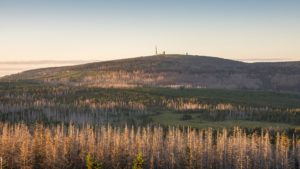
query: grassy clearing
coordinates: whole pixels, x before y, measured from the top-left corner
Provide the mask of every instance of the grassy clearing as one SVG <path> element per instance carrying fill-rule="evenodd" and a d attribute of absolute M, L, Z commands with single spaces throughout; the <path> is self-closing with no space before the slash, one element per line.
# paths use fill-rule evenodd
<path fill-rule="evenodd" d="M 300 128 L 300 126 L 292 125 L 293 124 L 279 123 L 266 122 L 258 121 L 250 121 L 238 120 L 218 121 L 209 121 L 203 120 L 197 117 L 197 114 L 190 114 L 193 118 L 190 120 L 183 121 L 181 118 L 182 118 L 182 114 L 175 113 L 169 112 L 163 112 L 160 114 L 151 116 L 152 119 L 154 123 L 163 125 L 168 126 L 189 126 L 195 128 L 231 128 L 237 126 L 244 128 L 276 128 L 280 129 L 295 128 Z"/>
<path fill-rule="evenodd" d="M 279 92 L 261 91 L 239 90 L 213 89 L 181 89 L 159 88 L 139 88 L 137 89 L 132 89 L 141 92 L 145 92 L 154 95 L 160 95 L 168 97 L 178 97 L 193 98 L 197 98 L 201 100 L 213 103 L 233 103 L 246 105 L 257 106 L 262 106 L 285 107 L 300 107 L 300 94 L 277 93 Z"/>

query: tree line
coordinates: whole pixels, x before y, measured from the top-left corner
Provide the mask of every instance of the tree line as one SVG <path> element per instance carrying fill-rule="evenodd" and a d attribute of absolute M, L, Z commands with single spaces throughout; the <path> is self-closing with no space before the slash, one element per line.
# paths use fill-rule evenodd
<path fill-rule="evenodd" d="M 288 123 L 300 125 L 300 109 L 296 107 L 280 107 L 264 105 L 255 105 L 238 103 L 234 101 L 228 102 L 221 100 L 215 100 L 211 101 L 201 97 L 195 97 L 190 94 L 183 91 L 173 89 L 169 89 L 163 93 L 158 90 L 150 88 L 138 89 L 99 89 L 89 88 L 85 89 L 62 86 L 44 86 L 42 87 L 18 87 L 0 90 L 0 121 L 18 122 L 23 121 L 30 123 L 37 121 L 58 123 L 63 122 L 67 123 L 71 121 L 82 124 L 87 123 L 93 124 L 114 123 L 119 123 L 124 122 L 128 124 L 146 124 L 151 121 L 151 116 L 157 113 L 167 111 L 185 114 L 196 113 L 198 118 L 210 121 L 240 120 L 261 121 Z"/>
<path fill-rule="evenodd" d="M 138 168 L 161 169 L 179 169 L 183 168 L 190 169 L 216 169 L 221 168 L 242 169 L 257 169 L 276 168 L 278 169 L 299 168 L 300 156 L 300 141 L 296 135 L 289 137 L 280 132 L 273 134 L 266 130 L 249 134 L 241 128 L 216 130 L 208 129 L 199 130 L 188 128 L 178 128 L 170 127 L 166 129 L 159 127 L 116 127 L 109 125 L 92 127 L 87 125 L 79 127 L 72 125 L 67 126 L 61 125 L 56 125 L 46 126 L 42 124 L 36 124 L 33 126 L 28 126 L 22 123 L 14 124 L 0 123 L 0 150 L 1 168 L 57 168 L 61 169 L 66 168 L 92 168 L 123 169 Z"/>

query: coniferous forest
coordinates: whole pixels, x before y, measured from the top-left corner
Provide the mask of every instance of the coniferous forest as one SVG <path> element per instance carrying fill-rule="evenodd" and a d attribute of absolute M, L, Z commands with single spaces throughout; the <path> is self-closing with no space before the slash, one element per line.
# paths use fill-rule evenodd
<path fill-rule="evenodd" d="M 70 87 L 61 85 L 47 86 L 39 83 L 17 82 L 1 83 L 0 112 L 0 160 L 2 168 L 107 168 L 120 169 L 124 168 L 177 169 L 185 168 L 190 169 L 205 168 L 255 169 L 276 168 L 280 169 L 293 168 L 299 168 L 300 159 L 299 106 L 300 100 L 299 95 L 258 91 L 226 90 L 213 89 L 159 88 L 150 87 L 138 88 L 96 88 Z"/>
<path fill-rule="evenodd" d="M 87 125 L 79 128 L 73 125 L 66 126 L 62 125 L 46 126 L 39 124 L 29 127 L 22 123 L 12 125 L 5 123 L 0 123 L 0 150 L 1 164 L 3 168 L 117 168 L 138 168 L 163 169 L 167 168 L 174 169 L 188 168 L 186 169 L 199 168 L 211 169 L 220 168 L 244 168 L 248 169 L 265 168 L 299 168 L 300 152 L 300 142 L 294 134 L 290 139 L 286 134 L 275 132 L 271 132 L 267 130 L 262 130 L 258 132 L 248 133 L 244 130 L 239 128 L 217 130 L 207 129 L 197 130 L 189 128 L 180 128 L 170 127 L 166 129 L 159 127 L 114 127 L 110 125 L 95 127 Z"/>

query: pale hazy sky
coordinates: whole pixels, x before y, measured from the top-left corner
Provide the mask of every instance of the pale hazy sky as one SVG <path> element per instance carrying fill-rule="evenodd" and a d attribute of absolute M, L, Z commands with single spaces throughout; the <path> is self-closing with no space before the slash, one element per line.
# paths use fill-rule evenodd
<path fill-rule="evenodd" d="M 80 0 L 0 0 L 0 61 L 17 60 L 106 60 L 140 56 L 154 54 L 154 48 L 156 44 L 160 50 L 164 50 L 168 53 L 183 53 L 187 52 L 191 54 L 217 56 L 232 59 L 273 59 L 300 60 L 300 0 L 183 0 Z"/>

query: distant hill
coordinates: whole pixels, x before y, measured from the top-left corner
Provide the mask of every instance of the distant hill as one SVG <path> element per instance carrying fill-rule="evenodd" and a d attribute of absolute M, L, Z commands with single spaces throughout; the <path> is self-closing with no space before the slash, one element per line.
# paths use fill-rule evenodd
<path fill-rule="evenodd" d="M 255 63 L 247 63 L 219 58 L 203 56 L 181 55 L 156 55 L 151 56 L 92 63 L 73 66 L 60 67 L 39 69 L 27 71 L 17 74 L 1 78 L 0 81 L 21 81 L 25 80 L 43 82 L 53 84 L 62 84 L 76 86 L 118 87 L 152 86 L 169 87 L 177 87 L 182 86 L 194 88 L 213 88 L 236 89 L 271 90 L 278 91 L 289 91 L 300 92 L 300 62 Z"/>

